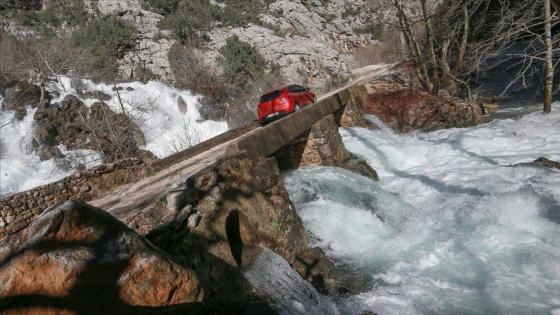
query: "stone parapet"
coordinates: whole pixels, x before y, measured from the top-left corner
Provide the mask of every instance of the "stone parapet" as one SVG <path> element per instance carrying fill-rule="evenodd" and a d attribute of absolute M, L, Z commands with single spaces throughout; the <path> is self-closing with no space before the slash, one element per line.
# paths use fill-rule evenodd
<path fill-rule="evenodd" d="M 111 187 L 133 181 L 145 175 L 147 162 L 139 159 L 127 159 L 112 163 L 96 166 L 90 169 L 76 172 L 61 180 L 26 191 L 7 196 L 0 199 L 0 239 L 16 232 L 24 228 L 36 217 L 49 207 L 58 203 L 70 200 L 88 201 L 96 197 L 102 192 Z"/>

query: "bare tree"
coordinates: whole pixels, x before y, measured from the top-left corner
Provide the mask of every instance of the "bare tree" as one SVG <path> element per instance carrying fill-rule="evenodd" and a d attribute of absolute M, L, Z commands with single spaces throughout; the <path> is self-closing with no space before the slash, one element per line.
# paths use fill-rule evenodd
<path fill-rule="evenodd" d="M 398 24 L 392 24 L 403 33 L 410 58 L 416 63 L 418 77 L 429 92 L 437 94 L 440 86 L 453 92 L 460 88 L 469 90 L 471 77 L 489 65 L 491 57 L 502 54 L 509 55 L 510 64 L 515 59 L 520 70 L 512 79 L 506 90 L 520 82 L 523 86 L 532 80 L 531 76 L 538 75 L 537 67 L 541 65 L 545 71 L 540 74 L 544 80 L 545 112 L 549 111 L 553 86 L 553 72 L 558 51 L 557 47 L 559 39 L 552 36 L 550 29 L 557 23 L 557 19 L 550 9 L 551 2 L 556 9 L 560 9 L 560 0 L 525 1 L 445 0 L 436 6 L 433 1 L 420 0 L 421 15 L 410 13 L 419 5 L 415 2 L 404 2 L 400 0 L 391 0 L 398 19 Z M 524 42 L 526 46 L 520 51 L 513 51 L 510 47 L 517 42 Z M 414 25 L 423 27 L 420 31 L 413 32 Z M 433 20 L 439 21 L 434 25 Z"/>
<path fill-rule="evenodd" d="M 37 40 L 33 42 L 23 42 L 18 40 L 13 36 L 4 32 L 0 32 L 0 75 L 3 79 L 8 81 L 17 80 L 26 80 L 32 82 L 40 87 L 41 93 L 40 101 L 45 101 L 45 83 L 48 81 L 59 81 L 61 76 L 66 74 L 77 67 L 81 62 L 79 49 L 71 46 L 66 39 L 56 37 L 49 39 Z"/>
<path fill-rule="evenodd" d="M 543 0 L 545 9 L 544 24 L 544 40 L 546 49 L 545 64 L 545 77 L 544 98 L 544 102 L 543 113 L 550 113 L 551 111 L 552 98 L 553 80 L 553 69 L 554 69 L 552 60 L 553 56 L 552 38 L 551 31 L 551 5 L 550 0 Z"/>

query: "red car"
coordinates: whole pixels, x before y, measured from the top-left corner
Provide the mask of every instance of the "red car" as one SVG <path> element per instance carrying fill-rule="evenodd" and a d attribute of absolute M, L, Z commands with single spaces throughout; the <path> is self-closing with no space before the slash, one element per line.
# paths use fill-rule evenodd
<path fill-rule="evenodd" d="M 309 92 L 309 88 L 306 88 L 299 85 L 289 85 L 278 89 L 267 92 L 261 96 L 257 108 L 258 121 L 263 125 L 296 111 L 309 104 L 315 103 L 317 99 L 314 93 Z"/>

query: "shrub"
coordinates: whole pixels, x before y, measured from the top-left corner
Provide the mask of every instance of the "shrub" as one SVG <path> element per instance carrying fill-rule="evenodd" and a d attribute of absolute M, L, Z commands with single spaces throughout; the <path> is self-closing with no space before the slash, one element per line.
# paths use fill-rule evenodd
<path fill-rule="evenodd" d="M 77 47 L 81 47 L 86 55 L 84 62 L 84 71 L 91 74 L 93 79 L 104 80 L 113 80 L 117 77 L 118 71 L 118 59 L 124 57 L 125 54 L 136 46 L 137 32 L 134 26 L 116 17 L 112 16 L 108 18 L 97 18 L 93 20 L 86 26 L 77 31 L 72 34 L 72 44 Z"/>
<path fill-rule="evenodd" d="M 143 0 L 143 4 L 145 8 L 153 10 L 165 16 L 158 24 L 159 29 L 170 30 L 183 44 L 196 38 L 201 36 L 217 24 L 224 26 L 242 26 L 252 23 L 263 25 L 258 16 L 266 9 L 266 4 L 258 0 L 250 0 L 242 1 L 224 0 L 225 8 L 212 4 L 211 0 Z"/>
<path fill-rule="evenodd" d="M 179 0 L 141 0 L 141 4 L 143 8 L 150 11 L 155 12 L 164 16 L 168 16 L 176 11 L 181 1 Z"/>
<path fill-rule="evenodd" d="M 195 40 L 200 32 L 208 31 L 212 28 L 212 23 L 216 20 L 219 14 L 220 8 L 211 4 L 209 0 L 190 0 L 188 1 L 181 1 L 173 12 L 159 22 L 158 27 L 161 29 L 171 30 L 174 35 L 183 43 Z"/>
<path fill-rule="evenodd" d="M 216 70 L 214 66 L 207 61 L 202 53 L 193 47 L 186 47 L 178 43 L 173 45 L 168 53 L 168 57 L 173 74 L 175 78 L 176 84 L 179 87 L 188 89 L 196 93 L 202 94 L 216 100 L 223 98 L 225 94 L 225 88 L 223 79 Z"/>
<path fill-rule="evenodd" d="M 37 25 L 42 26 L 52 26 L 57 27 L 63 24 L 63 22 L 73 26 L 83 25 L 86 23 L 88 16 L 83 0 L 51 0 L 44 11 L 37 11 L 41 8 L 40 4 L 38 7 L 29 10 L 23 9 L 13 11 L 13 16 L 20 23 L 25 26 L 33 26 Z"/>
<path fill-rule="evenodd" d="M 219 49 L 219 51 L 223 57 L 218 59 L 218 63 L 222 66 L 226 80 L 235 85 L 251 80 L 255 80 L 256 81 L 264 77 L 265 60 L 254 48 L 247 43 L 241 41 L 238 36 L 235 35 L 227 39 L 226 45 Z"/>

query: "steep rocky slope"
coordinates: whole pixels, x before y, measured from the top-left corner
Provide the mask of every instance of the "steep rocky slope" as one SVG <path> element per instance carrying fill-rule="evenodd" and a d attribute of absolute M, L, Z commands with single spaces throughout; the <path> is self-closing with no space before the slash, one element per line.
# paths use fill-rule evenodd
<path fill-rule="evenodd" d="M 259 17 L 260 25 L 250 24 L 243 26 L 222 26 L 218 24 L 204 36 L 208 41 L 204 43 L 202 49 L 209 63 L 215 63 L 219 54 L 218 49 L 224 45 L 227 38 L 237 34 L 241 40 L 256 48 L 269 65 L 274 63 L 280 66 L 282 76 L 287 82 L 306 83 L 320 88 L 328 80 L 339 75 L 348 75 L 351 69 L 355 67 L 353 53 L 358 48 L 372 43 L 371 29 L 379 26 L 376 21 L 378 16 L 376 7 L 383 4 L 377 2 L 337 0 L 328 1 L 312 0 L 292 1 L 280 0 L 270 4 Z M 157 13 L 147 10 L 140 0 L 117 1 L 113 0 L 84 0 L 87 11 L 96 16 L 116 16 L 133 24 L 139 32 L 136 47 L 127 53 L 120 62 L 120 68 L 123 78 L 133 77 L 138 66 L 143 67 L 170 83 L 174 81 L 167 54 L 176 41 L 169 31 L 158 28 L 158 23 L 165 17 Z M 40 26 L 24 26 L 16 20 L 3 15 L 0 21 L 0 25 L 4 30 L 19 37 L 31 38 L 40 35 Z M 76 29 L 64 23 L 55 31 L 60 34 L 68 34 Z M 30 10 L 42 10 L 54 4 L 50 2 L 39 1 L 43 6 L 26 8 Z M 213 2 L 216 6 L 224 7 L 225 3 Z"/>

